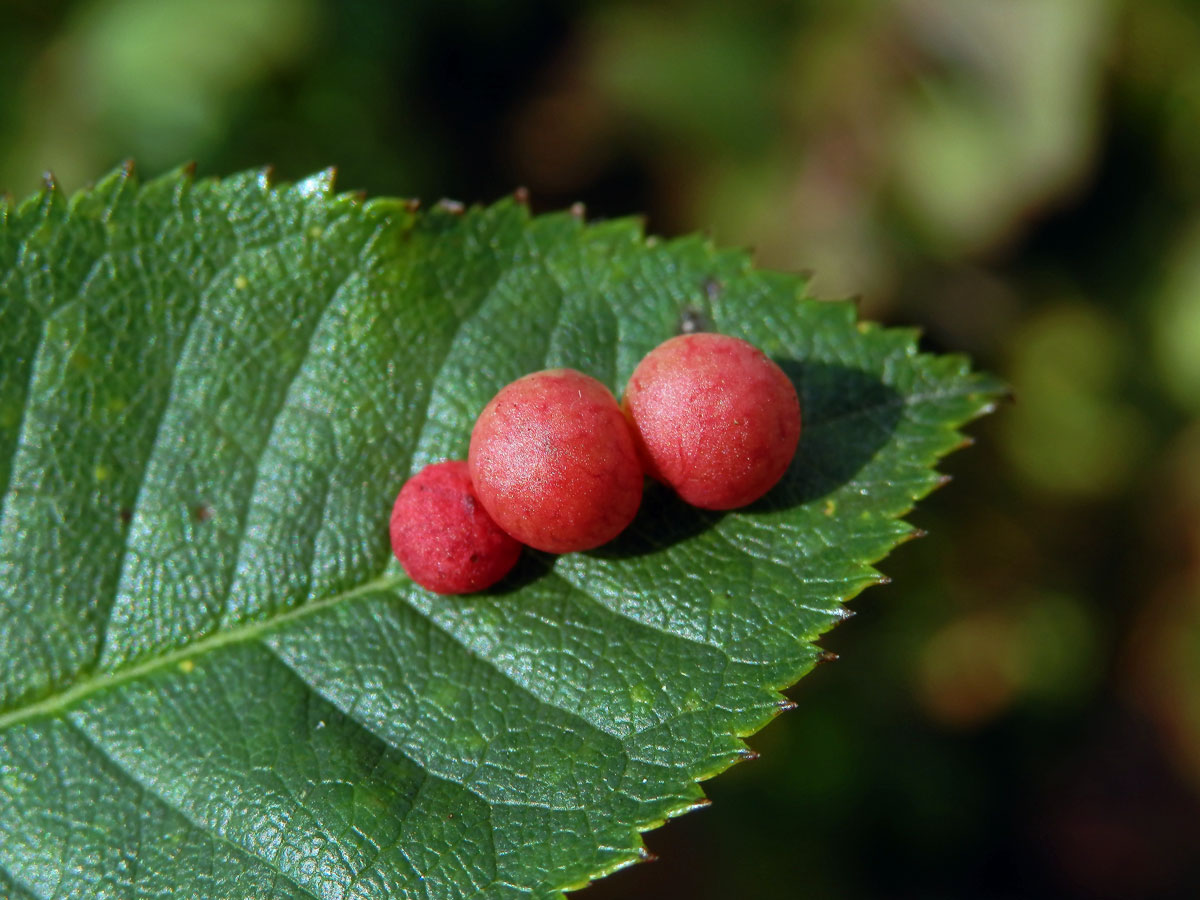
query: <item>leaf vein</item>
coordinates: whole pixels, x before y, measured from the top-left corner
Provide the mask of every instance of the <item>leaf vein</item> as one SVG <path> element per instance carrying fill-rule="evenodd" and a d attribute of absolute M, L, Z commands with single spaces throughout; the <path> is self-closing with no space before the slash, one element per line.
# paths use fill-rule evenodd
<path fill-rule="evenodd" d="M 181 370 L 179 362 L 193 338 L 197 324 L 204 318 L 207 297 L 214 282 L 235 263 L 236 257 L 225 266 L 214 272 L 197 292 L 197 301 L 183 329 L 183 336 L 172 366 L 170 383 L 157 414 L 149 450 L 145 455 L 138 476 L 138 492 L 133 505 L 130 523 L 138 519 L 146 500 L 147 483 L 146 476 L 160 450 L 164 425 L 177 399 L 178 380 Z M 113 612 L 121 583 L 125 580 L 132 544 L 131 537 L 134 532 L 132 524 L 127 524 L 122 540 L 121 555 L 117 565 L 118 577 L 116 590 L 97 600 L 102 623 L 95 645 L 91 665 L 93 671 L 99 667 L 108 644 Z"/>
<path fill-rule="evenodd" d="M 341 292 L 353 281 L 363 275 L 360 268 L 355 265 L 337 286 L 331 291 L 319 314 L 312 317 L 312 326 L 307 336 L 303 353 L 279 393 L 279 399 L 271 415 L 265 438 L 253 456 L 251 465 L 254 481 L 249 491 L 245 492 L 245 499 L 238 511 L 238 526 L 232 545 L 237 548 L 237 557 L 225 575 L 226 584 L 222 593 L 221 603 L 214 618 L 214 627 L 219 628 L 224 621 L 229 609 L 232 589 L 236 582 L 236 576 L 245 561 L 246 546 L 244 540 L 253 506 L 260 487 L 262 476 L 262 461 L 275 445 L 281 418 L 291 407 L 292 391 L 313 359 L 314 344 L 321 331 L 321 326 L 338 303 Z"/>
<path fill-rule="evenodd" d="M 18 881 L 14 873 L 5 864 L 3 860 L 0 860 L 0 881 L 9 886 L 19 893 L 18 896 L 26 898 L 29 900 L 45 900 L 43 895 L 34 891 Z M 5 900 L 15 900 L 10 897 Z"/>
<path fill-rule="evenodd" d="M 471 647 L 456 633 L 422 610 L 413 602 L 407 592 L 402 599 L 434 628 L 445 635 L 468 656 L 484 664 L 503 680 L 513 685 L 536 702 L 564 713 L 584 726 L 592 733 L 600 735 L 607 735 L 620 739 L 621 735 L 617 730 L 603 728 L 590 720 L 579 711 L 543 696 L 536 690 L 534 683 L 525 681 L 517 675 L 508 673 L 491 657 Z"/>
<path fill-rule="evenodd" d="M 318 895 L 286 873 L 276 862 L 240 844 L 221 832 L 196 819 L 191 813 L 165 795 L 153 784 L 116 759 L 101 743 L 76 721 L 72 715 L 63 717 L 64 723 L 89 747 L 110 765 L 112 769 L 137 790 L 152 798 L 164 807 L 177 815 L 198 832 L 212 837 L 235 851 L 239 857 L 257 861 L 276 874 L 310 900 L 323 900 Z"/>
<path fill-rule="evenodd" d="M 150 657 L 136 664 L 90 677 L 77 682 L 71 687 L 32 703 L 10 709 L 0 714 L 0 731 L 17 724 L 42 716 L 55 716 L 96 693 L 136 679 L 168 666 L 186 661 L 220 647 L 252 640 L 289 622 L 315 614 L 333 605 L 366 595 L 389 590 L 407 581 L 403 578 L 385 573 L 369 581 L 322 599 L 288 609 L 268 618 L 255 620 L 218 632 L 157 657 Z"/>

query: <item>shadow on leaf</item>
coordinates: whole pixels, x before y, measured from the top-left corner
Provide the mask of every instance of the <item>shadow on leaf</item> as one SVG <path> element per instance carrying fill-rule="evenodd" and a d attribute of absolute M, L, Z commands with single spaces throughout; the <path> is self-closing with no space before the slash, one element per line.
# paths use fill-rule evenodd
<path fill-rule="evenodd" d="M 861 369 L 826 363 L 805 363 L 794 360 L 776 360 L 795 386 L 802 405 L 803 429 L 797 453 L 780 483 L 764 497 L 738 512 L 758 513 L 793 508 L 823 498 L 852 480 L 891 437 L 903 413 L 903 397 L 876 376 Z M 653 553 L 699 535 L 716 525 L 728 513 L 700 510 L 685 503 L 665 486 L 648 480 L 643 503 L 633 524 L 613 541 L 588 553 L 599 558 L 627 558 Z"/>
<path fill-rule="evenodd" d="M 478 593 L 478 596 L 503 596 L 517 591 L 539 579 L 551 570 L 557 556 L 525 547 L 514 568 L 497 584 Z"/>
<path fill-rule="evenodd" d="M 896 390 L 882 382 L 878 376 L 860 369 L 825 363 L 805 363 L 794 360 L 775 360 L 795 385 L 801 402 L 803 426 L 797 453 L 780 483 L 759 500 L 744 509 L 750 513 L 792 508 L 824 497 L 851 481 L 891 438 L 903 414 L 904 400 Z"/>
<path fill-rule="evenodd" d="M 642 502 L 637 515 L 631 525 L 609 543 L 588 552 L 591 556 L 608 559 L 642 556 L 665 548 L 703 533 L 715 525 L 726 513 L 699 509 L 685 503 L 671 490 L 658 482 L 647 479 Z"/>

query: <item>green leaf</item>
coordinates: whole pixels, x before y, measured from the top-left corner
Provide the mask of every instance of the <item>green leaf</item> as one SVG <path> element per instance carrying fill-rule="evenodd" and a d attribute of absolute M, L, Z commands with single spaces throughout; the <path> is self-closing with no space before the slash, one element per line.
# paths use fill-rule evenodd
<path fill-rule="evenodd" d="M 880 578 L 870 565 L 912 532 L 898 518 L 940 481 L 931 464 L 962 442 L 954 428 L 987 410 L 998 384 L 970 373 L 962 358 L 918 355 L 912 332 L 857 325 L 852 305 L 804 300 L 802 278 L 754 271 L 742 253 L 718 252 L 696 237 L 658 243 L 629 219 L 589 225 L 568 214 L 532 218 L 518 202 L 417 213 L 410 203 L 332 195 L 330 174 L 275 187 L 262 172 L 196 182 L 184 171 L 141 186 L 127 170 L 68 200 L 53 187 L 0 218 L 0 895 L 15 897 L 547 897 L 640 859 L 640 832 L 705 801 L 698 784 L 748 753 L 742 740 L 780 712 L 781 694 L 818 660 L 812 641 L 846 614 L 841 603 Z M 778 359 L 798 384 L 806 420 L 800 453 L 783 484 L 755 507 L 722 516 L 690 509 L 653 487 L 633 528 L 603 550 L 555 558 L 528 552 L 514 577 L 490 594 L 439 598 L 409 584 L 390 555 L 386 521 L 403 479 L 430 460 L 464 455 L 474 415 L 503 383 L 542 366 L 576 366 L 619 390 L 640 357 L 685 322 L 745 337 Z"/>

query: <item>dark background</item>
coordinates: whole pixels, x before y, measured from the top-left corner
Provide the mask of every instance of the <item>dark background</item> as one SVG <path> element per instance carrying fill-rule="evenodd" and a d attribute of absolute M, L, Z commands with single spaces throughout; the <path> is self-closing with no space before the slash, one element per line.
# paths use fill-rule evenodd
<path fill-rule="evenodd" d="M 763 757 L 707 784 L 715 806 L 647 835 L 661 861 L 614 875 L 585 898 L 1179 898 L 1200 896 L 1200 76 L 1200 8 L 1183 0 L 837 0 L 584 3 L 482 0 L 0 0 L 0 188 L 25 196 L 46 168 L 75 190 L 129 156 L 150 176 L 193 158 L 204 176 L 272 163 L 283 180 L 336 164 L 342 189 L 487 202 L 525 184 L 538 210 L 584 201 L 592 217 L 647 212 L 650 229 L 669 235 L 705 229 L 722 244 L 753 246 L 762 266 L 813 271 L 822 297 L 859 296 L 866 317 L 923 327 L 928 350 L 962 350 L 1012 382 L 1017 400 L 974 429 L 978 445 L 946 462 L 956 480 L 911 516 L 932 536 L 899 549 L 882 567 L 895 581 L 855 601 L 859 616 L 823 641 L 844 660 L 821 668 L 791 692 L 800 706 L 751 741 Z"/>

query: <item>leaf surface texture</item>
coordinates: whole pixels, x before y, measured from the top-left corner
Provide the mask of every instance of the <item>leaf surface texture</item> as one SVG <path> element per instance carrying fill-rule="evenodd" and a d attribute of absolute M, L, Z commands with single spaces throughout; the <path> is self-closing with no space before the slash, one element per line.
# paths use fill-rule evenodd
<path fill-rule="evenodd" d="M 957 358 L 918 354 L 913 333 L 858 324 L 852 305 L 807 300 L 802 278 L 753 270 L 743 253 L 718 251 L 699 238 L 657 242 L 630 219 L 589 225 L 568 214 L 534 217 L 512 200 L 463 212 L 334 194 L 330 174 L 275 187 L 262 172 L 199 182 L 182 171 L 145 184 L 123 170 L 70 199 L 53 189 L 0 213 L 0 897 L 279 898 L 549 898 L 641 857 L 640 832 L 703 801 L 697 782 L 738 761 L 748 736 L 778 713 L 780 694 L 818 659 L 812 641 L 845 615 L 842 603 L 879 578 L 870 566 L 912 531 L 898 518 L 939 482 L 933 463 L 961 442 L 957 427 L 987 410 L 999 387 Z M 506 382 L 541 367 L 575 366 L 619 391 L 641 357 L 664 339 L 695 323 L 757 343 L 795 380 L 805 416 L 800 450 L 783 484 L 751 508 L 723 515 L 693 510 L 651 485 L 635 525 L 610 546 L 558 558 L 527 552 L 514 575 L 491 593 L 437 598 L 409 583 L 389 552 L 387 521 L 399 485 L 427 462 L 464 456 L 475 415 Z"/>

